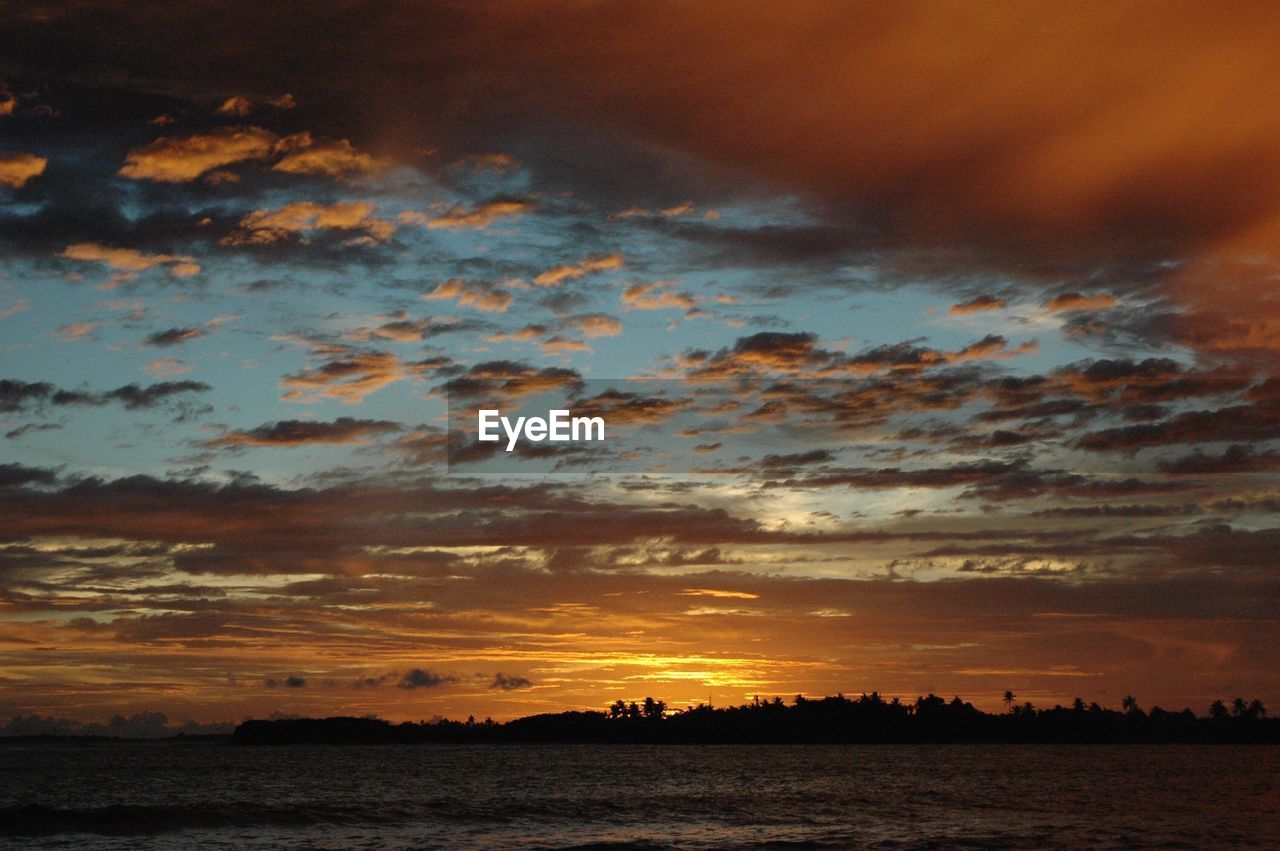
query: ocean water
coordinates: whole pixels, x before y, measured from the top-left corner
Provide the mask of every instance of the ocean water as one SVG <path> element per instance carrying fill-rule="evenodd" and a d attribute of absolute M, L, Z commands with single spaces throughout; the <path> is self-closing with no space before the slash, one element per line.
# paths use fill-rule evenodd
<path fill-rule="evenodd" d="M 0 847 L 176 848 L 611 848 L 1222 847 L 1280 848 L 1280 748 L 1261 746 L 628 746 L 550 745 L 250 748 L 208 743 L 0 744 Z"/>

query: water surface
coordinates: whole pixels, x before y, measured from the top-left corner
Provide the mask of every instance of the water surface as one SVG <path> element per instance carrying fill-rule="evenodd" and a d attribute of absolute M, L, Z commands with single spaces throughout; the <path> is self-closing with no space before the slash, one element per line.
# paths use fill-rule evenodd
<path fill-rule="evenodd" d="M 171 848 L 178 845 L 212 848 L 550 848 L 989 847 L 1280 847 L 1280 748 L 1261 746 L 884 746 L 602 746 L 584 745 L 245 747 L 199 743 L 8 744 L 0 744 L 0 844 L 16 848 L 77 845 L 104 848 Z"/>

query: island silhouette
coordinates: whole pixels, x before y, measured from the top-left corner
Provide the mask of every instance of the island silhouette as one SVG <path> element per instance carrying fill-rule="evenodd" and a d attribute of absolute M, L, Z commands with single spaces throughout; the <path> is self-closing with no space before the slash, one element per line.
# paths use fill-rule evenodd
<path fill-rule="evenodd" d="M 470 743 L 510 742 L 731 744 L 778 743 L 1280 743 L 1280 719 L 1269 717 L 1261 700 L 1216 701 L 1202 717 L 1189 710 L 1142 709 L 1135 698 L 1126 696 L 1119 711 L 1077 699 L 1069 707 L 1038 708 L 1028 702 L 1018 703 L 1011 690 L 1004 695 L 1006 712 L 986 713 L 957 696 L 949 700 L 931 693 L 908 702 L 875 693 L 808 698 L 799 694 L 789 703 L 780 698 L 756 699 L 744 705 L 717 707 L 705 703 L 674 710 L 663 701 L 648 697 L 642 702 L 615 701 L 606 711 L 570 711 L 532 715 L 504 722 L 438 719 L 430 721 L 395 723 L 375 717 L 293 718 L 245 721 L 236 728 L 230 740 L 237 745 Z"/>

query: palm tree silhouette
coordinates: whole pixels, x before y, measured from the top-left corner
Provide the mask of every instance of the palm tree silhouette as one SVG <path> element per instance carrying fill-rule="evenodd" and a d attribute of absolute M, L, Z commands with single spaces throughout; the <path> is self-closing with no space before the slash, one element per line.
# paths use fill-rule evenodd
<path fill-rule="evenodd" d="M 1015 698 L 1015 693 L 1007 689 L 1003 696 L 1003 702 L 1011 712 Z"/>

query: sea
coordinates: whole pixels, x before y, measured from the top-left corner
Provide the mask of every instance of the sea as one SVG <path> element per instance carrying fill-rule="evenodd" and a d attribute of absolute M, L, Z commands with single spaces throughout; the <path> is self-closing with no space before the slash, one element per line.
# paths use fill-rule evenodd
<path fill-rule="evenodd" d="M 823 745 L 453 745 L 249 747 L 207 742 L 0 743 L 0 848 L 528 849 L 899 848 L 1280 848 L 1280 746 Z"/>

